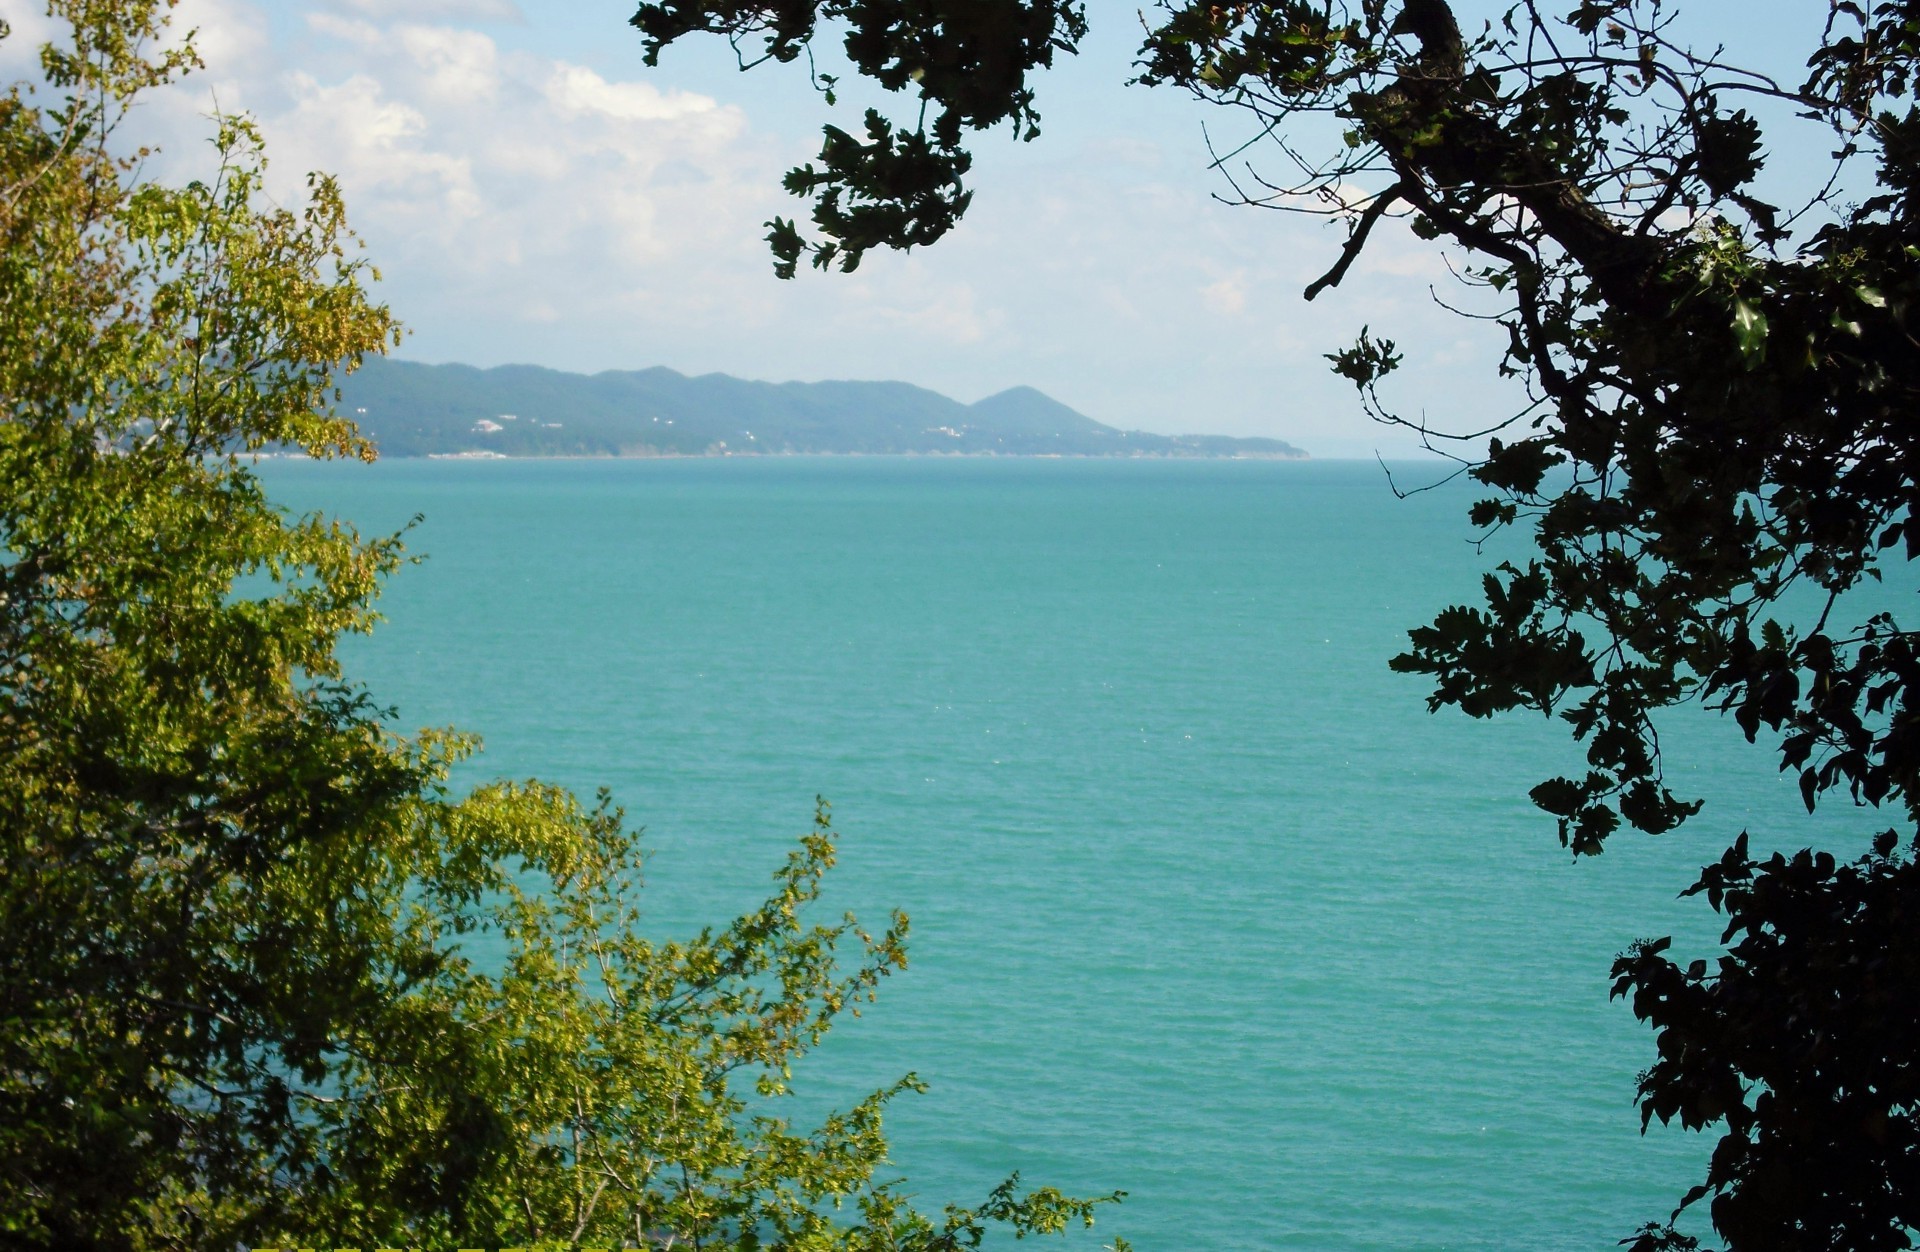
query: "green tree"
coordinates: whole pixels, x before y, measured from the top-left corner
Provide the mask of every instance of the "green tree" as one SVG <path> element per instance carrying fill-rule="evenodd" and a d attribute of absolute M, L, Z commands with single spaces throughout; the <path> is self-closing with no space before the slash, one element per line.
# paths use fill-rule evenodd
<path fill-rule="evenodd" d="M 874 1174 L 887 1158 L 880 1113 L 912 1077 L 809 1129 L 777 1116 L 793 1064 L 904 960 L 904 917 L 877 933 L 808 916 L 835 851 L 823 808 L 755 912 L 685 942 L 653 944 L 639 937 L 639 851 L 618 810 L 538 783 L 488 785 L 455 797 L 448 769 L 478 745 L 448 730 L 403 738 L 337 661 L 339 637 L 372 628 L 381 581 L 404 559 L 399 538 L 367 538 L 326 516 L 289 516 L 265 496 L 250 459 L 268 446 L 371 460 L 374 451 L 330 407 L 333 377 L 398 340 L 329 178 L 314 175 L 292 209 L 266 197 L 260 136 L 245 118 L 220 116 L 206 178 L 170 187 L 139 178 L 146 156 L 117 137 L 138 97 L 195 67 L 190 42 L 169 43 L 164 0 L 52 0 L 69 36 L 43 50 L 41 80 L 0 97 L 0 879 L 0 1243 L 67 1249 L 207 1248 L 285 1242 L 406 1246 L 685 1242 L 697 1247 L 948 1249 L 975 1245 L 990 1221 L 1035 1233 L 1090 1219 L 1095 1202 L 1003 1185 L 976 1208 L 920 1215 Z M 495 967 L 468 956 L 483 936 L 506 955 Z"/>
<path fill-rule="evenodd" d="M 1596 854 L 1623 823 L 1655 834 L 1675 829 L 1700 807 L 1665 784 L 1655 715 L 1685 701 L 1728 712 L 1750 742 L 1767 733 L 1811 808 L 1833 794 L 1892 813 L 1851 862 L 1826 854 L 1754 856 L 1744 835 L 1690 889 L 1725 914 L 1727 951 L 1714 962 L 1675 963 L 1664 940 L 1639 943 L 1616 962 L 1616 989 L 1657 1032 L 1659 1057 L 1640 1079 L 1642 1115 L 1721 1131 L 1705 1180 L 1685 1192 L 1680 1209 L 1706 1198 L 1715 1229 L 1736 1250 L 1907 1248 L 1920 1226 L 1920 932 L 1920 871 L 1913 856 L 1920 787 L 1920 637 L 1889 614 L 1862 614 L 1843 597 L 1867 580 L 1911 579 L 1920 544 L 1920 356 L 1909 320 L 1920 297 L 1920 113 L 1910 100 L 1920 59 L 1920 3 L 1834 0 L 1798 82 L 1733 65 L 1674 38 L 1675 7 L 1652 0 L 1567 0 L 1564 17 L 1526 0 L 1474 31 L 1445 0 L 1163 0 L 1146 32 L 1137 78 L 1250 113 L 1289 176 L 1249 175 L 1247 202 L 1318 208 L 1347 222 L 1347 242 L 1305 297 L 1338 283 L 1388 216 L 1467 257 L 1463 276 L 1508 335 L 1494 368 L 1525 396 L 1472 439 L 1414 427 L 1487 489 L 1472 525 L 1529 528 L 1538 554 L 1488 573 L 1483 606 L 1456 606 L 1417 631 L 1394 667 L 1434 679 L 1432 702 L 1479 716 L 1523 708 L 1562 718 L 1586 756 L 1582 767 L 1532 790 L 1575 855 Z M 1006 124 L 1036 133 L 1033 75 L 1085 34 L 1084 6 L 1059 0 L 817 0 L 813 3 L 659 0 L 634 15 L 651 59 L 685 33 L 724 33 L 746 56 L 792 62 L 829 28 L 857 71 L 906 96 L 923 123 L 905 128 L 869 111 L 862 139 L 829 125 L 818 162 L 790 172 L 787 189 L 813 200 L 811 238 L 790 220 L 769 223 L 778 272 L 857 265 L 866 249 L 931 243 L 968 208 L 966 133 Z M 1367 335 L 1332 360 L 1376 418 L 1401 425 L 1379 386 L 1402 360 L 1393 342 Z M 1833 151 L 1833 168 L 1765 181 L 1762 116 L 1781 149 Z M 1663 1220 L 1633 1238 L 1638 1249 L 1693 1245 Z"/>

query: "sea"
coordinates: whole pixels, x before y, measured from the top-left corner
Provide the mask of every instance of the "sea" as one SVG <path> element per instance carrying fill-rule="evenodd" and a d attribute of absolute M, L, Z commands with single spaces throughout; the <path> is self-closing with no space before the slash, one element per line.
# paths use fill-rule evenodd
<path fill-rule="evenodd" d="M 669 460 L 269 462 L 260 471 L 277 500 L 404 537 L 418 561 L 388 585 L 384 627 L 345 648 L 348 668 L 406 727 L 454 725 L 485 737 L 461 780 L 535 777 L 614 794 L 647 843 L 647 923 L 665 938 L 721 924 L 756 903 L 823 796 L 841 848 L 821 915 L 909 913 L 911 964 L 795 1070 L 794 1117 L 816 1116 L 913 1071 L 929 1089 L 891 1106 L 892 1172 L 924 1208 L 976 1203 L 1007 1174 L 1079 1194 L 1128 1193 L 1060 1247 L 1095 1250 L 1121 1236 L 1145 1250 L 1605 1249 L 1668 1213 L 1703 1172 L 1711 1140 L 1656 1122 L 1643 1134 L 1633 1094 L 1654 1039 L 1609 992 L 1611 959 L 1637 938 L 1672 934 L 1679 952 L 1711 957 L 1720 925 L 1703 900 L 1677 897 L 1742 829 L 1760 846 L 1859 848 L 1876 823 L 1844 808 L 1810 819 L 1767 751 L 1709 712 L 1681 709 L 1661 727 L 1675 790 L 1706 799 L 1705 812 L 1672 835 L 1617 834 L 1604 855 L 1575 862 L 1526 793 L 1536 781 L 1584 768 L 1563 724 L 1532 714 L 1481 720 L 1427 708 L 1428 684 L 1387 668 L 1411 629 L 1451 603 L 1476 603 L 1484 571 L 1526 551 L 1525 536 L 1480 536 L 1465 519 L 1474 488 L 1434 463 L 791 457 Z"/>

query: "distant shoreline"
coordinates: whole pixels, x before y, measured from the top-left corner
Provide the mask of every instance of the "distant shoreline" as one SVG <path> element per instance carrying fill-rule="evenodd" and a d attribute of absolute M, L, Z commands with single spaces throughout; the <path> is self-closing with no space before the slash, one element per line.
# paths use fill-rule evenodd
<path fill-rule="evenodd" d="M 574 460 L 591 461 L 713 460 L 722 459 L 757 460 L 788 458 L 870 458 L 1147 461 L 1269 461 L 1302 462 L 1314 459 L 1307 453 L 1246 453 L 1212 454 L 1200 452 L 1016 453 L 989 451 L 770 451 L 686 452 L 509 454 L 486 451 L 467 451 L 450 453 L 380 454 L 383 460 L 492 461 Z M 262 454 L 268 456 L 304 459 L 303 454 Z"/>
<path fill-rule="evenodd" d="M 1267 436 L 1165 435 L 1109 427 L 1029 387 L 1016 387 L 968 404 L 901 382 L 761 383 L 718 374 L 689 377 L 664 368 L 579 375 L 525 365 L 480 369 L 373 358 L 339 384 L 338 411 L 387 455 L 451 458 L 616 458 L 817 455 L 999 456 L 1119 459 L 1307 459 L 1291 443 Z"/>

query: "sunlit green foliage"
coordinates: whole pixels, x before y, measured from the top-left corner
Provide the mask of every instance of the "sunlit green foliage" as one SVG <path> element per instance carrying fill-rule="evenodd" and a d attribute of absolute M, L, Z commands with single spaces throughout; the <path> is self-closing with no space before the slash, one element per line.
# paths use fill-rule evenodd
<path fill-rule="evenodd" d="M 977 1208 L 921 1217 L 874 1175 L 887 1155 L 880 1111 L 911 1077 L 808 1130 L 776 1116 L 794 1063 L 904 959 L 904 917 L 877 933 L 806 920 L 835 852 L 823 809 L 754 913 L 680 944 L 641 939 L 639 851 L 617 810 L 535 782 L 451 793 L 448 770 L 477 745 L 452 731 L 401 737 L 337 662 L 336 641 L 373 625 L 375 596 L 403 549 L 321 516 L 289 517 L 264 496 L 249 454 L 268 445 L 370 460 L 373 451 L 329 407 L 335 375 L 397 341 L 330 179 L 315 175 L 291 209 L 266 197 L 260 135 L 245 118 L 218 117 L 209 176 L 176 188 L 141 181 L 142 157 L 115 138 L 138 95 L 194 68 L 190 47 L 169 42 L 162 0 L 54 0 L 70 38 L 44 51 L 44 81 L 0 99 L 0 915 L 0 1243 L 62 1249 L 619 1244 L 828 1249 L 941 1249 L 973 1246 L 991 1221 L 1035 1233 L 1090 1219 L 1095 1202 L 1004 1186 Z"/>

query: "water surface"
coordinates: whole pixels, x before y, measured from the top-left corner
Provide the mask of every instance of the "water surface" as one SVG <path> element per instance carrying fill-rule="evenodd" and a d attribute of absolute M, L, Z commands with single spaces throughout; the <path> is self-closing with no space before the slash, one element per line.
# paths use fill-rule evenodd
<path fill-rule="evenodd" d="M 1731 728 L 1682 717 L 1671 730 L 1682 787 L 1710 797 L 1709 811 L 1676 837 L 1619 836 L 1606 857 L 1574 865 L 1524 793 L 1544 776 L 1578 768 L 1578 754 L 1553 723 L 1426 714 L 1422 683 L 1386 670 L 1408 628 L 1473 595 L 1490 556 L 1471 547 L 1459 488 L 1395 500 L 1377 466 L 1361 464 L 792 458 L 661 462 L 273 464 L 265 472 L 280 497 L 388 530 L 424 513 L 408 544 L 430 559 L 396 579 L 384 603 L 390 624 L 349 649 L 351 668 L 410 725 L 455 723 L 487 738 L 479 773 L 611 787 L 650 842 L 650 917 L 663 935 L 720 922 L 753 903 L 823 794 L 844 838 L 830 906 L 912 914 L 912 967 L 800 1073 L 804 1106 L 849 1101 L 911 1068 L 932 1086 L 889 1117 L 899 1167 L 926 1204 L 977 1200 L 1009 1170 L 1071 1189 L 1131 1193 L 1081 1248 L 1123 1233 L 1141 1249 L 1600 1249 L 1664 1214 L 1704 1167 L 1706 1143 L 1675 1131 L 1641 1136 L 1630 1093 L 1652 1040 L 1607 993 L 1610 958 L 1637 936 L 1674 933 L 1698 948 L 1717 931 L 1702 905 L 1673 898 L 1743 825 L 1762 843 L 1814 838 L 1791 788 Z"/>

